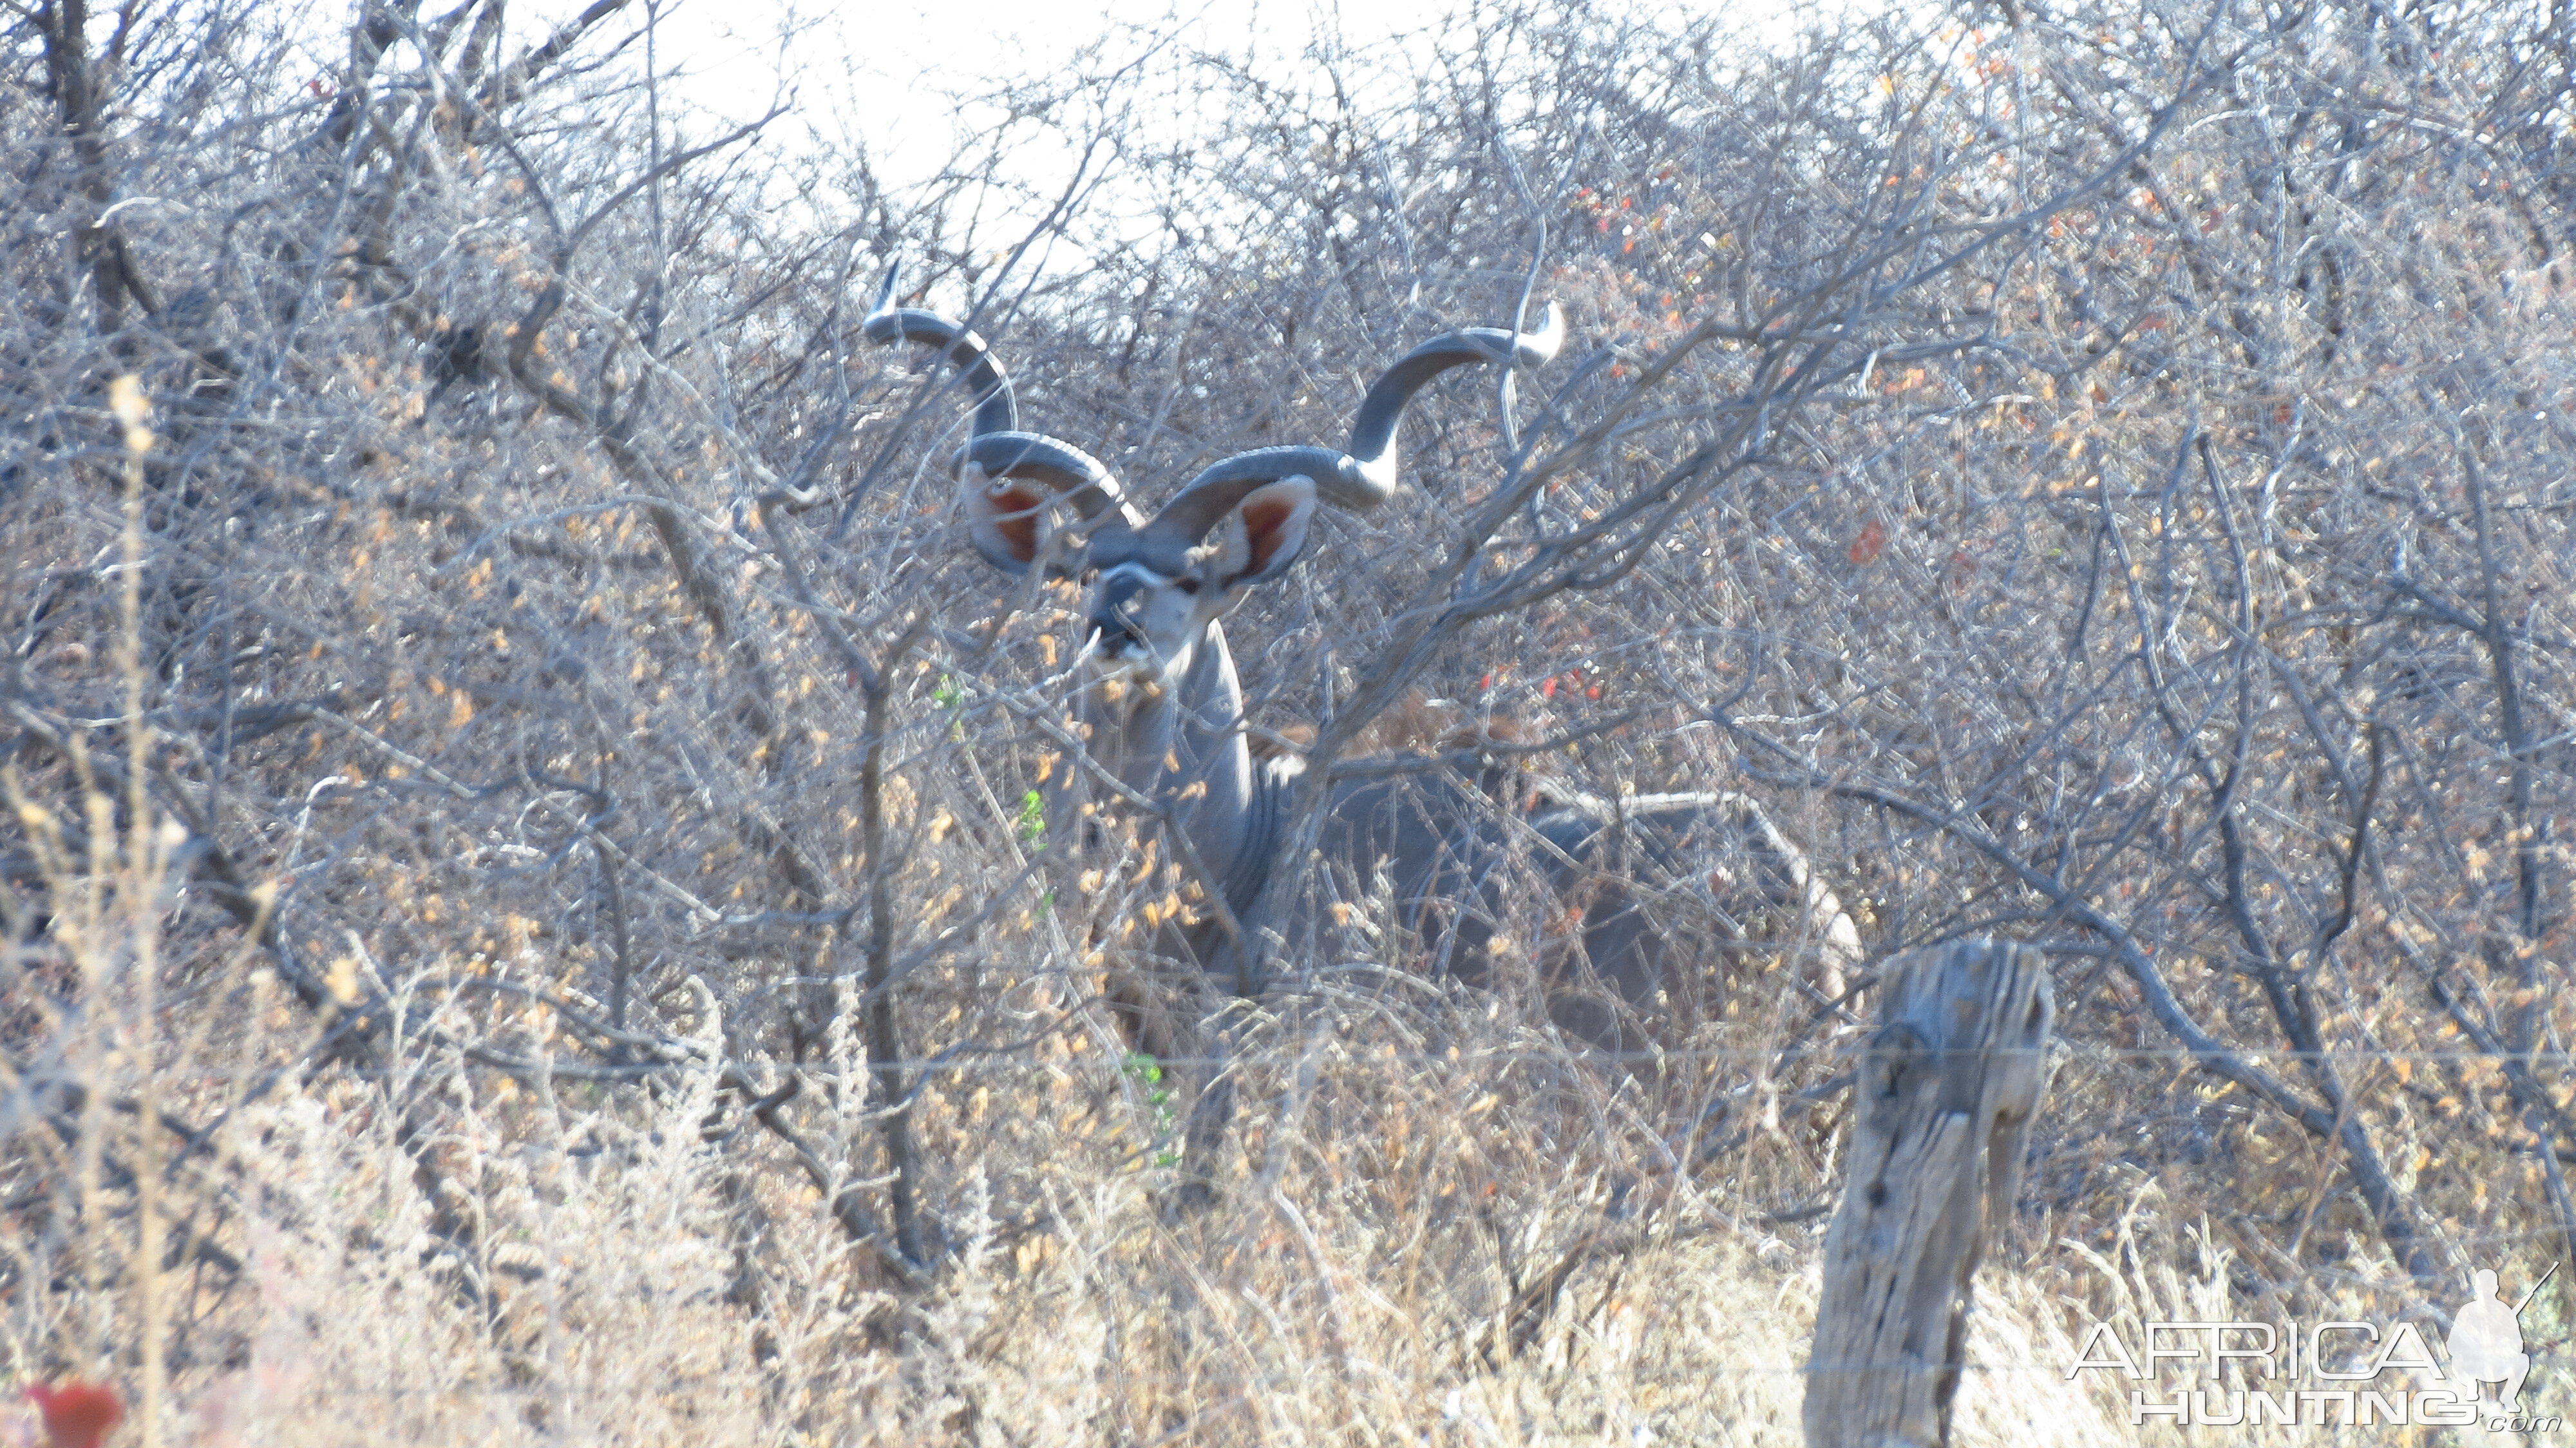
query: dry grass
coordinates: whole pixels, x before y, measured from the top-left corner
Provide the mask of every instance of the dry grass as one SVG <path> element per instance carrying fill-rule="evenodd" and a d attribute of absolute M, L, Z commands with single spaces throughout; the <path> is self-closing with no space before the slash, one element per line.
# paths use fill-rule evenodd
<path fill-rule="evenodd" d="M 316 1029 L 256 956 L 236 952 L 193 991 L 235 1004 L 217 1020 L 146 1015 L 131 972 L 100 970 L 80 1016 L 46 1021 L 49 1055 L 16 1083 L 13 1110 L 50 1107 L 62 1134 L 16 1132 L 4 1350 L 20 1375 L 99 1374 L 145 1392 L 138 1343 L 163 1342 L 157 1442 L 214 1444 L 1607 1443 L 1795 1444 L 1819 1264 L 1832 1129 L 1761 1126 L 1677 1179 L 1665 1164 L 1694 1098 L 1688 1061 L 1621 1088 L 1491 1002 L 1460 1001 L 1442 1018 L 1358 999 L 1289 1001 L 1254 1031 L 1232 1188 L 1212 1212 L 1172 1219 L 1155 1084 L 1101 1032 L 1074 1032 L 930 1096 L 921 1128 L 940 1175 L 942 1266 L 912 1285 L 844 1236 L 789 1171 L 707 1128 L 726 1120 L 715 1070 L 670 1071 L 642 1094 L 476 1071 L 451 1049 L 391 1047 L 383 1071 L 277 1069 L 311 1053 Z M 2229 1263 L 2151 1182 L 2136 1179 L 2104 1253 L 2013 1223 L 1985 1275 L 1957 1431 L 1963 1444 L 2232 1442 L 2125 1426 L 2125 1383 L 2065 1373 L 2086 1323 L 2268 1315 L 2231 1297 Z M 106 910 L 67 932 L 93 965 L 141 954 L 149 928 Z M 69 913 L 114 902 L 65 875 L 52 902 Z M 2388 1311 L 2403 1281 L 2338 1299 L 2351 1315 Z M 1718 1052 L 1777 1038 L 1768 1024 L 1692 1043 Z M 158 1160 L 168 1183 L 142 1203 L 132 1167 Z M 2308 1431 L 2252 1441 L 2387 1441 Z M 157 1255 L 141 1241 L 143 1211 L 161 1223 Z M 165 1125 L 142 1129 L 146 1081 Z"/>

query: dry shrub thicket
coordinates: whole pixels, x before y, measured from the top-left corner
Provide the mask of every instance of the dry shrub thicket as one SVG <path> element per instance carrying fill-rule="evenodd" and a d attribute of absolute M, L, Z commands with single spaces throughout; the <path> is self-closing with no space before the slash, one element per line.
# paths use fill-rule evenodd
<path fill-rule="evenodd" d="M 1359 381 L 1421 336 L 1555 296 L 1574 318 L 1567 358 L 1505 399 L 1490 375 L 1443 384 L 1408 426 L 1407 492 L 1379 516 L 1329 519 L 1313 556 L 1233 628 L 1262 727 L 1318 720 L 1327 756 L 1414 689 L 1557 739 L 1549 767 L 1588 788 L 1745 787 L 1809 844 L 1876 952 L 1981 931 L 2054 947 L 2064 1042 L 2017 1219 L 1989 1266 L 1962 1432 L 1977 1441 L 2120 1441 L 2123 1385 L 2061 1371 L 2092 1317 L 2393 1315 L 2455 1304 L 2472 1265 L 2524 1285 L 2569 1251 L 2568 889 L 2576 613 L 2568 258 L 2574 33 L 2564 6 L 2247 3 L 1865 15 L 1783 47 L 1545 0 L 1468 9 L 1415 51 L 1245 58 L 1129 34 L 993 93 L 946 175 L 888 190 L 859 152 L 705 124 L 657 84 L 645 10 L 605 0 L 551 35 L 490 0 L 441 11 L 370 1 L 327 32 L 290 6 L 0 4 L 0 535 L 5 541 L 0 1337 L 12 1376 L 103 1375 L 137 1398 L 142 1442 L 1791 1441 L 1854 1022 L 1757 955 L 1730 970 L 1727 1007 L 1633 1074 L 1583 1059 L 1532 1004 L 1290 962 L 1235 1041 L 1236 1116 L 1209 1211 L 1167 1212 L 1196 1068 L 1124 1054 L 1094 951 L 1164 896 L 1136 861 L 1088 891 L 1050 874 L 1031 808 L 1071 594 L 1007 587 L 963 549 L 944 470 L 962 399 L 856 334 L 883 265 L 1001 341 L 1028 418 L 1105 458 L 1150 500 L 1209 457 L 1268 441 L 1336 441 Z M 2525 1316 L 2542 1410 L 2564 1406 L 2566 1272 Z"/>

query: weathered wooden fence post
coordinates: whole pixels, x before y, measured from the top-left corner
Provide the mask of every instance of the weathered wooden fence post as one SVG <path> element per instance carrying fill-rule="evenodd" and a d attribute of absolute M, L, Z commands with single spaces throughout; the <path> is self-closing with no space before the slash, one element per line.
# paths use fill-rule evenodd
<path fill-rule="evenodd" d="M 1929 1448 L 1949 1443 L 1951 1407 L 1962 1369 L 1972 1278 L 1990 1237 L 2011 1215 L 2027 1132 L 2040 1100 L 2054 1001 L 2042 951 L 2013 943 L 1974 939 L 1905 952 L 1882 967 L 1880 1027 L 1867 1045 L 1855 1082 L 1856 1111 L 1845 1196 L 1829 1228 L 1821 1298 L 1802 1415 L 1807 1448 Z"/>

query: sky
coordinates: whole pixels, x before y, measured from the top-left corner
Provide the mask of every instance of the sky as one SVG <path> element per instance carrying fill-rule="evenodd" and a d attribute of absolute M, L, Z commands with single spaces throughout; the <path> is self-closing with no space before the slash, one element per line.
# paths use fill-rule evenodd
<path fill-rule="evenodd" d="M 957 97 L 992 93 L 994 77 L 1027 75 L 1098 41 L 1112 66 L 1138 55 L 1150 34 L 1187 49 L 1253 56 L 1259 69 L 1277 75 L 1323 37 L 1339 52 L 1396 61 L 1392 67 L 1357 66 L 1397 83 L 1430 55 L 1429 34 L 1477 0 L 977 0 L 851 0 L 636 0 L 601 30 L 602 41 L 654 16 L 654 68 L 681 76 L 673 90 L 695 118 L 683 128 L 692 139 L 712 139 L 722 121 L 747 121 L 792 97 L 792 111 L 769 128 L 758 145 L 789 152 L 819 133 L 836 155 L 864 152 L 878 181 L 898 196 L 935 176 L 962 136 L 990 133 L 991 109 L 958 106 Z M 1074 133 L 1024 132 L 993 174 L 1008 186 L 950 202 L 976 214 L 979 244 L 1005 245 L 1030 231 L 1079 168 Z M 1758 43 L 1780 44 L 1819 9 L 1874 0 L 1726 0 L 1726 13 Z M 1130 240 L 1156 225 L 1154 204 L 1114 176 L 1084 204 L 1084 230 Z M 581 10 L 588 0 L 521 0 L 510 9 L 514 52 Z M 1610 13 L 1670 19 L 1702 13 L 1720 0 L 1596 0 Z M 1041 274 L 1083 265 L 1087 243 L 1065 231 L 1028 259 Z M 1185 103 L 1167 117 L 1176 136 L 1199 122 Z"/>
<path fill-rule="evenodd" d="M 898 184 L 923 178 L 945 158 L 959 121 L 945 97 L 978 88 L 984 67 L 1018 68 L 1041 65 L 1123 25 L 1178 31 L 1187 41 L 1235 48 L 1252 41 L 1273 54 L 1297 52 L 1317 30 L 1336 31 L 1353 49 L 1393 43 L 1464 4 L 1464 0 L 1267 0 L 985 0 L 972 4 L 885 0 L 837 8 L 807 0 L 665 0 L 656 33 L 659 67 L 692 73 L 682 89 L 690 104 L 714 114 L 749 120 L 768 108 L 782 75 L 795 89 L 797 118 L 804 126 L 862 136 L 884 179 Z M 513 10 L 530 32 L 579 11 L 583 0 L 547 0 Z"/>

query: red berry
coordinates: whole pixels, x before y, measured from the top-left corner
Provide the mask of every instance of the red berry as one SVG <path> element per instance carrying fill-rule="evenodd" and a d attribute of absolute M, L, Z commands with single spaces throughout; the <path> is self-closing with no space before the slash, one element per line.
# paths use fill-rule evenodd
<path fill-rule="evenodd" d="M 123 1405 L 113 1387 L 73 1379 L 56 1386 L 32 1385 L 25 1392 L 39 1409 L 48 1438 L 49 1448 L 97 1448 L 123 1417 Z"/>

